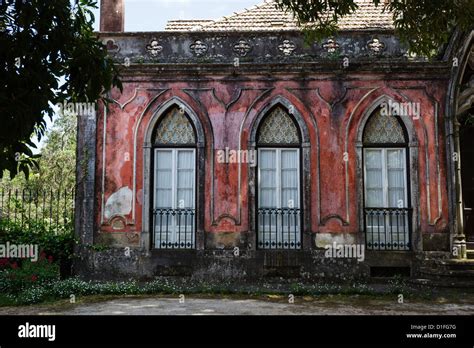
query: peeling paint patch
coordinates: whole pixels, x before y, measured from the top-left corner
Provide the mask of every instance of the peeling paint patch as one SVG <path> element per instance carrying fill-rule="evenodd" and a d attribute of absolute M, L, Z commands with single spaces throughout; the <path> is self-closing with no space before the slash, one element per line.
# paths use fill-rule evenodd
<path fill-rule="evenodd" d="M 130 214 L 132 209 L 132 190 L 128 187 L 123 187 L 111 195 L 108 199 L 105 206 L 104 216 L 108 221 L 111 217 L 119 215 L 124 216 Z"/>

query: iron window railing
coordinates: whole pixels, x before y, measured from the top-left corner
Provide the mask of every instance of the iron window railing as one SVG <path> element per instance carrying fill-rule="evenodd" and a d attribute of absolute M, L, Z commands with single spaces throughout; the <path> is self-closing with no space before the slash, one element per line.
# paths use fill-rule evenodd
<path fill-rule="evenodd" d="M 411 250 L 411 232 L 412 210 L 408 208 L 365 208 L 365 222 L 366 244 L 368 250 L 403 251 Z"/>
<path fill-rule="evenodd" d="M 161 208 L 153 210 L 153 244 L 156 249 L 195 249 L 195 209 L 181 209 Z"/>
<path fill-rule="evenodd" d="M 258 249 L 301 249 L 301 217 L 300 209 L 284 208 L 260 208 L 258 211 Z"/>

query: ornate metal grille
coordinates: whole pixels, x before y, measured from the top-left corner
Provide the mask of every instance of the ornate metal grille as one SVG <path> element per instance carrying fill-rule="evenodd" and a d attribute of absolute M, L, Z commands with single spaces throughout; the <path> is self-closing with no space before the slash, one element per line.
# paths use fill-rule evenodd
<path fill-rule="evenodd" d="M 394 250 L 407 251 L 411 249 L 411 228 L 412 210 L 407 208 L 365 208 L 365 215 L 366 244 L 368 250 Z"/>
<path fill-rule="evenodd" d="M 155 145 L 194 145 L 196 141 L 194 130 L 185 113 L 183 110 L 177 107 L 174 107 L 169 110 L 160 123 L 155 136 Z"/>
<path fill-rule="evenodd" d="M 283 145 L 299 145 L 300 142 L 296 126 L 287 111 L 278 105 L 270 114 L 266 116 L 259 131 L 258 141 L 259 145 L 275 144 L 274 145 L 280 144 Z"/>
<path fill-rule="evenodd" d="M 153 209 L 154 243 L 155 249 L 193 249 L 195 245 L 195 209 L 166 209 Z"/>
<path fill-rule="evenodd" d="M 389 115 L 382 115 L 380 111 L 379 111 L 372 115 L 365 126 L 364 136 L 363 140 L 365 144 L 405 144 L 406 142 L 405 135 L 402 127 L 396 118 L 396 117 Z"/>
<path fill-rule="evenodd" d="M 259 226 L 258 241 L 258 245 L 259 249 L 301 249 L 300 216 L 300 209 L 280 208 L 260 208 L 258 211 Z"/>

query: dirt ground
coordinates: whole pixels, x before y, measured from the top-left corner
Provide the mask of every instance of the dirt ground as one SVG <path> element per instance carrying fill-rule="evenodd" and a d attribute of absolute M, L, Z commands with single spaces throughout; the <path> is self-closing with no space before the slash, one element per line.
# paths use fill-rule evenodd
<path fill-rule="evenodd" d="M 464 296 L 456 298 L 437 297 L 431 300 L 415 300 L 405 299 L 400 304 L 398 296 L 392 295 L 381 296 L 343 295 L 330 295 L 319 297 L 294 297 L 294 300 L 282 295 L 250 296 L 201 296 L 197 295 L 181 297 L 175 296 L 120 297 L 100 296 L 80 298 L 73 305 L 68 301 L 60 301 L 48 304 L 20 307 L 6 307 L 0 308 L 0 315 L 474 315 L 474 295 Z"/>

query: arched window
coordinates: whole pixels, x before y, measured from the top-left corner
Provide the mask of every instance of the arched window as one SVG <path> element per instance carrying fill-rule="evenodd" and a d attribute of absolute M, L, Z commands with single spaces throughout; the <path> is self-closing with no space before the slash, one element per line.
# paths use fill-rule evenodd
<path fill-rule="evenodd" d="M 196 172 L 195 168 L 196 154 L 196 135 L 192 124 L 183 109 L 174 106 L 165 113 L 154 131 L 153 138 L 154 155 L 153 160 L 153 168 L 154 174 L 152 199 L 153 203 L 153 220 L 152 225 L 154 249 L 194 249 L 195 243 Z"/>
<path fill-rule="evenodd" d="M 386 115 L 379 109 L 374 112 L 367 122 L 364 130 L 363 139 L 364 152 L 365 222 L 367 249 L 372 250 L 409 250 L 411 243 L 410 239 L 411 217 L 411 212 L 409 204 L 408 156 L 408 136 L 401 120 L 398 116 Z"/>
<path fill-rule="evenodd" d="M 257 199 L 258 237 L 258 249 L 301 249 L 301 215 L 300 205 L 301 199 L 300 186 L 300 158 L 301 138 L 297 126 L 287 110 L 280 106 L 275 106 L 264 118 L 258 130 L 257 138 L 258 156 L 258 195 Z"/>

